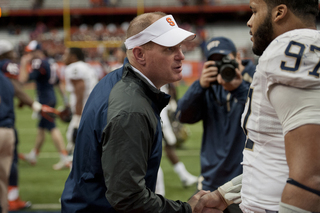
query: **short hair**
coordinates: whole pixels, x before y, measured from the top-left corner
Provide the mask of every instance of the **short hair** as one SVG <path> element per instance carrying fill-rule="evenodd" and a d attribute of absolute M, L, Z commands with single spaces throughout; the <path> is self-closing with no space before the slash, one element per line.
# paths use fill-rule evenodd
<path fill-rule="evenodd" d="M 84 61 L 85 57 L 84 58 L 84 54 L 81 48 L 69 48 L 69 53 L 74 55 L 76 56 L 78 60 L 83 61 Z"/>
<path fill-rule="evenodd" d="M 316 22 L 316 17 L 319 13 L 319 0 L 264 0 L 268 6 L 269 10 L 281 4 L 285 4 L 288 8 L 290 10 L 297 16 L 304 20 L 309 21 L 314 21 L 315 24 Z"/>
<path fill-rule="evenodd" d="M 136 17 L 131 21 L 127 30 L 126 37 L 127 39 L 134 35 L 138 34 L 139 33 L 148 27 L 157 20 L 162 17 L 168 15 L 162 12 L 153 12 L 151 13 L 145 13 L 140 15 Z"/>

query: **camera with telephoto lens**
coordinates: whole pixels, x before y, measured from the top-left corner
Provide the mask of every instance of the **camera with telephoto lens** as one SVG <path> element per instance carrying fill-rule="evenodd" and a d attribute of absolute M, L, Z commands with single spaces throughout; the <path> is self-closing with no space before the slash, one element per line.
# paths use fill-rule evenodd
<path fill-rule="evenodd" d="M 215 65 L 218 69 L 218 73 L 220 74 L 222 78 L 225 82 L 229 82 L 233 80 L 236 76 L 236 72 L 235 69 L 238 68 L 238 64 L 235 59 L 231 59 L 227 56 L 224 56 L 221 61 L 215 61 Z M 213 84 L 217 83 L 218 82 L 213 82 Z"/>

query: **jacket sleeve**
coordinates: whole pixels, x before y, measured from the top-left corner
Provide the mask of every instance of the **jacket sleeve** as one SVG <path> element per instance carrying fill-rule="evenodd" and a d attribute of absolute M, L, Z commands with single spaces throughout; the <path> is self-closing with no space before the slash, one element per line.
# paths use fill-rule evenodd
<path fill-rule="evenodd" d="M 103 132 L 102 159 L 101 159 L 105 182 L 107 188 L 106 197 L 113 208 L 118 212 L 124 212 L 128 213 L 133 212 L 167 213 L 174 212 L 191 212 L 191 208 L 189 204 L 184 202 L 168 200 L 159 195 L 157 195 L 148 188 L 146 186 L 144 178 L 146 174 L 148 166 L 147 164 L 149 156 L 151 156 L 153 137 L 154 134 L 148 120 L 144 114 L 138 113 L 123 113 L 111 119 Z"/>
<path fill-rule="evenodd" d="M 205 94 L 207 90 L 202 88 L 200 84 L 199 79 L 192 84 L 184 95 L 178 102 L 177 110 L 176 111 L 176 115 L 180 122 L 185 123 L 195 123 L 201 120 L 202 120 L 203 114 L 205 111 L 204 109 L 206 105 L 205 96 Z"/>
<path fill-rule="evenodd" d="M 243 80 L 239 87 L 236 89 L 232 91 L 231 90 L 231 94 L 238 100 L 238 103 L 245 105 L 247 98 L 247 96 L 250 85 L 249 83 Z"/>

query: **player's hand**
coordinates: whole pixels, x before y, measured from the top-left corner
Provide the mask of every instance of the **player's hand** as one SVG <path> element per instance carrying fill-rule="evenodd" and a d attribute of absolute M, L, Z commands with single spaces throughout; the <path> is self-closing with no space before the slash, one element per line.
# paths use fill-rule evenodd
<path fill-rule="evenodd" d="M 72 140 L 72 141 L 75 145 L 76 139 L 76 138 L 78 130 L 80 124 L 81 116 L 76 114 L 75 113 L 72 117 L 72 118 L 69 125 L 73 127 Z"/>
<path fill-rule="evenodd" d="M 23 108 L 23 107 L 25 104 L 21 101 L 19 101 L 18 106 L 17 104 L 18 108 Z"/>
<path fill-rule="evenodd" d="M 225 82 L 222 78 L 220 74 L 217 76 L 217 80 L 219 84 L 223 86 L 224 89 L 228 91 L 232 91 L 238 88 L 242 82 L 242 76 L 240 71 L 239 68 L 235 68 L 236 76 L 233 80 L 229 82 Z"/>
<path fill-rule="evenodd" d="M 220 191 L 216 190 L 215 191 L 208 193 L 204 195 L 200 198 L 198 202 L 194 208 L 193 212 L 195 213 L 199 213 L 203 212 L 208 213 L 213 213 L 220 212 L 227 208 L 227 206 L 228 206 L 223 197 L 219 192 Z"/>
<path fill-rule="evenodd" d="M 47 105 L 42 104 L 38 103 L 40 102 L 34 101 L 32 105 L 32 108 L 34 112 L 42 114 L 40 115 L 49 121 L 52 122 L 53 122 L 55 118 L 59 115 L 59 111 Z"/>
<path fill-rule="evenodd" d="M 220 193 L 224 198 L 227 204 L 229 205 L 233 203 L 239 204 L 240 202 L 241 204 L 241 196 L 242 180 L 242 174 L 234 178 L 230 181 L 219 187 L 218 190 Z"/>
<path fill-rule="evenodd" d="M 71 121 L 72 117 L 72 112 L 70 107 L 69 106 L 65 106 L 65 108 L 63 110 L 59 111 L 59 116 L 62 121 L 70 123 L 69 122 Z"/>
<path fill-rule="evenodd" d="M 78 128 L 74 128 L 73 130 L 72 139 L 73 143 L 75 144 L 78 131 Z"/>
<path fill-rule="evenodd" d="M 41 110 L 41 116 L 48 120 L 48 121 L 53 122 L 56 117 L 59 116 L 59 111 L 47 105 L 44 105 L 43 103 Z"/>
<path fill-rule="evenodd" d="M 217 81 L 218 73 L 218 69 L 215 65 L 215 62 L 213 61 L 206 61 L 204 64 L 202 72 L 200 78 L 200 84 L 202 88 L 209 88 L 209 87 L 213 82 Z"/>

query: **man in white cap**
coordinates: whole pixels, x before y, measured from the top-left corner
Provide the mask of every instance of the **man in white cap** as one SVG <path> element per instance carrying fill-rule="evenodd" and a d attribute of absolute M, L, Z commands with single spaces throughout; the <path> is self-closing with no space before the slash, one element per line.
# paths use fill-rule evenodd
<path fill-rule="evenodd" d="M 170 96 L 160 91 L 160 87 L 166 84 L 180 80 L 182 76 L 182 61 L 184 57 L 180 47 L 181 43 L 186 40 L 192 40 L 195 35 L 178 27 L 173 17 L 160 12 L 142 14 L 131 22 L 127 32 L 127 39 L 125 43 L 127 50 L 127 56 L 122 67 L 110 73 L 99 82 L 90 94 L 82 115 L 75 144 L 72 169 L 67 181 L 61 198 L 62 212 L 152 212 L 192 212 L 193 208 L 200 197 L 207 192 L 201 191 L 187 202 L 169 200 L 154 193 L 158 169 L 160 164 L 162 152 L 162 136 L 160 116 L 160 112 L 168 103 Z"/>

